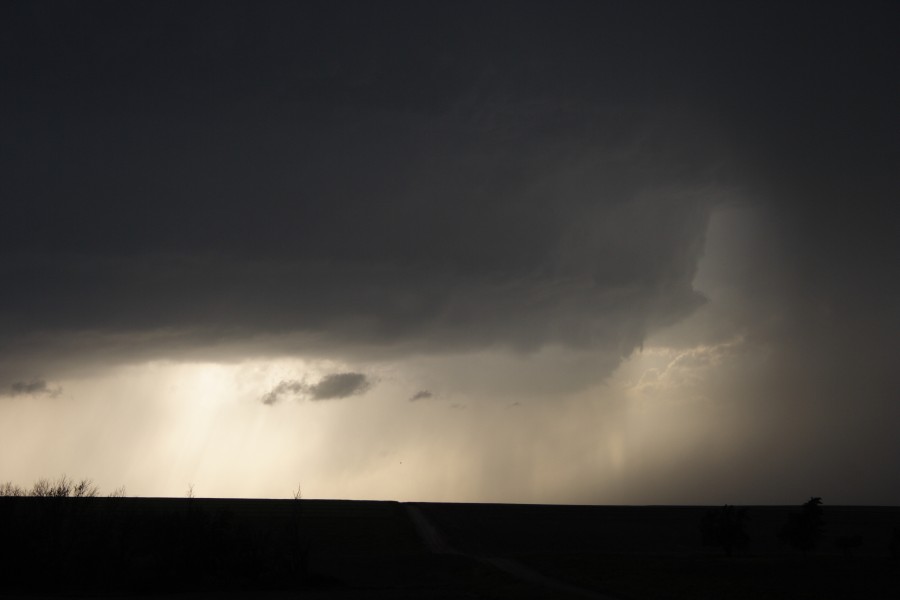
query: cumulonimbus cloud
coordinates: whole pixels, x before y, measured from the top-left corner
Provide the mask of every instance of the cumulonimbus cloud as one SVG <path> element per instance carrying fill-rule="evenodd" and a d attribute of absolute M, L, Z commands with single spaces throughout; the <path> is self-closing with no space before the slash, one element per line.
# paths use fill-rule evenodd
<path fill-rule="evenodd" d="M 724 160 L 717 130 L 697 117 L 662 106 L 632 106 L 619 97 L 616 84 L 595 82 L 596 69 L 576 54 L 554 46 L 524 70 L 503 68 L 504 61 L 520 62 L 512 39 L 508 56 L 487 51 L 470 65 L 457 65 L 436 90 L 433 74 L 448 68 L 447 56 L 468 56 L 467 42 L 453 40 L 447 50 L 426 49 L 385 21 L 371 49 L 348 29 L 322 39 L 288 36 L 238 56 L 220 58 L 228 70 L 184 82 L 200 95 L 186 94 L 161 73 L 156 58 L 173 52 L 191 55 L 194 36 L 188 35 L 172 48 L 157 47 L 152 29 L 136 19 L 132 35 L 114 36 L 86 25 L 84 36 L 135 60 L 128 73 L 96 72 L 110 93 L 96 98 L 93 87 L 69 91 L 70 78 L 48 78 L 41 102 L 10 101 L 0 113 L 0 123 L 22 130 L 17 166 L 2 173 L 12 221 L 23 224 L 0 238 L 0 362 L 27 346 L 26 365 L 171 357 L 181 352 L 210 357 L 230 347 L 238 357 L 249 346 L 273 338 L 297 340 L 260 353 L 309 354 L 454 352 L 498 348 L 529 352 L 545 346 L 590 347 L 617 358 L 640 346 L 647 332 L 690 314 L 702 301 L 690 286 L 710 210 L 719 196 L 710 187 L 709 165 Z M 252 106 L 260 75 L 274 67 L 303 75 L 275 93 L 264 118 L 256 111 L 206 110 L 205 91 L 226 107 Z M 71 21 L 59 16 L 52 29 L 9 28 L 22 56 L 41 56 Z M 342 75 L 319 73 L 304 57 L 330 53 L 333 44 Z M 360 381 L 346 378 L 326 382 L 310 397 L 329 397 Z M 97 127 L 92 113 L 79 114 L 83 105 L 118 114 L 115 126 Z M 167 113 L 166 96 L 198 98 L 198 104 Z M 126 87 L 136 80 L 159 96 L 135 95 Z M 132 97 L 130 109 L 105 104 L 107 98 Z M 49 117 L 20 108 L 45 102 Z M 28 77 L 14 84 L 26 96 L 35 79 Z M 70 207 L 89 201 L 90 218 Z M 158 18 L 176 18 L 163 8 L 150 10 Z M 201 18 L 185 31 L 206 31 Z M 366 68 L 356 65 L 354 56 L 366 56 Z M 41 153 L 55 148 L 51 164 Z M 487 76 L 498 67 L 505 77 Z M 25 65 L 9 72 L 29 73 Z"/>

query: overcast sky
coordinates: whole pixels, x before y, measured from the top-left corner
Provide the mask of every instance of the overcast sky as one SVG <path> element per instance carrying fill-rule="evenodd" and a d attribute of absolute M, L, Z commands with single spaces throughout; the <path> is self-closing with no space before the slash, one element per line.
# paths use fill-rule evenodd
<path fill-rule="evenodd" d="M 413 500 L 596 503 L 796 503 L 816 494 L 829 503 L 900 504 L 900 369 L 900 218 L 900 10 L 895 2 L 846 3 L 364 2 L 115 2 L 7 2 L 0 6 L 0 477 L 26 486 L 44 476 L 91 477 L 107 491 L 124 484 L 129 494 L 221 496 L 289 497 L 299 482 L 305 496 Z"/>

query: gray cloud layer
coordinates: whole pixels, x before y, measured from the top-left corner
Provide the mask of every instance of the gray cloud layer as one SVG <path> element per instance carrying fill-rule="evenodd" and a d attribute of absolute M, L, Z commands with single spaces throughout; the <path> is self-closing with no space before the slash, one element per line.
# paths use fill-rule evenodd
<path fill-rule="evenodd" d="M 285 5 L 219 4 L 112 6 L 94 12 L 62 3 L 2 8 L 2 172 L 5 188 L 0 221 L 15 224 L 0 239 L 2 382 L 19 381 L 22 371 L 52 374 L 67 363 L 224 352 L 268 351 L 259 340 L 283 336 L 278 352 L 405 354 L 498 347 L 525 352 L 549 345 L 593 349 L 604 373 L 642 344 L 648 333 L 690 315 L 704 301 L 691 287 L 711 210 L 737 192 L 772 210 L 771 244 L 783 250 L 777 264 L 767 264 L 752 293 L 774 300 L 783 324 L 756 332 L 792 344 L 821 336 L 814 348 L 867 347 L 880 357 L 895 347 L 897 278 L 889 275 L 898 253 L 896 190 L 898 81 L 894 11 L 876 15 L 779 7 L 777 23 L 756 9 L 683 5 L 630 10 L 582 2 L 560 12 L 549 2 L 508 5 L 399 3 L 389 8 L 362 3 Z"/>
<path fill-rule="evenodd" d="M 422 48 L 406 27 L 374 35 L 361 23 L 348 23 L 337 40 L 279 29 L 284 18 L 302 28 L 304 8 L 277 17 L 260 12 L 262 42 L 247 50 L 247 26 L 238 14 L 217 11 L 223 38 L 210 39 L 205 32 L 208 13 L 182 14 L 202 39 L 176 39 L 185 72 L 165 61 L 173 51 L 148 34 L 176 17 L 165 9 L 148 9 L 145 22 L 111 38 L 99 23 L 78 33 L 64 4 L 52 10 L 38 15 L 23 9 L 12 39 L 33 51 L 26 68 L 7 63 L 6 75 L 16 100 L 4 106 L 3 124 L 18 149 L 3 172 L 9 187 L 2 220 L 22 224 L 0 240 L 0 278 L 8 284 L 0 302 L 0 340 L 39 360 L 99 360 L 100 353 L 126 358 L 137 353 L 170 356 L 174 348 L 237 346 L 265 335 L 300 334 L 305 351 L 392 348 L 399 352 L 500 347 L 529 351 L 548 344 L 595 348 L 600 353 L 619 358 L 639 346 L 648 331 L 687 316 L 703 301 L 690 287 L 710 210 L 724 193 L 715 180 L 726 149 L 706 117 L 684 106 L 664 103 L 639 88 L 584 78 L 595 66 L 582 63 L 597 35 L 577 39 L 584 47 L 575 53 L 559 43 L 566 31 L 553 29 L 546 49 L 518 53 L 529 45 L 515 35 L 510 50 L 476 48 L 437 25 L 442 42 Z M 312 50 L 334 55 L 333 67 L 306 60 Z M 108 55 L 90 50 L 87 39 L 108 41 Z M 523 33 L 545 26 L 536 16 L 523 25 Z M 71 68 L 89 78 L 82 84 L 66 75 Z M 127 69 L 114 56 L 133 56 Z M 326 21 L 338 15 L 319 7 Z M 45 79 L 29 77 L 47 68 Z"/>

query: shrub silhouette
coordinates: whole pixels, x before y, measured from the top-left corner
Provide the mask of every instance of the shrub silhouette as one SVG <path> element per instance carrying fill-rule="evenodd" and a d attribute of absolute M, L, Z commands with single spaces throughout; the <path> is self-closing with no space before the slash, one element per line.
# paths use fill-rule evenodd
<path fill-rule="evenodd" d="M 125 486 L 119 486 L 107 495 L 110 498 L 122 498 L 126 497 L 126 490 Z"/>
<path fill-rule="evenodd" d="M 44 478 L 37 480 L 28 495 L 36 497 L 69 498 L 67 497 L 80 498 L 94 497 L 98 495 L 99 488 L 89 479 L 84 479 L 77 481 L 70 479 L 65 475 L 61 475 L 59 479 L 54 482 Z"/>
<path fill-rule="evenodd" d="M 788 543 L 805 554 L 815 549 L 821 539 L 825 523 L 821 506 L 822 502 L 820 497 L 812 497 L 802 505 L 800 511 L 789 514 L 787 520 L 779 532 L 778 536 L 780 540 Z"/>
<path fill-rule="evenodd" d="M 748 519 L 748 512 L 746 508 L 737 508 L 727 504 L 720 508 L 707 511 L 700 524 L 703 546 L 714 546 L 722 548 L 729 557 L 734 551 L 744 549 L 749 542 L 749 537 L 744 529 L 745 523 Z"/>
<path fill-rule="evenodd" d="M 4 482 L 0 484 L 0 497 L 17 497 L 26 495 L 26 490 L 17 485 L 10 482 Z"/>

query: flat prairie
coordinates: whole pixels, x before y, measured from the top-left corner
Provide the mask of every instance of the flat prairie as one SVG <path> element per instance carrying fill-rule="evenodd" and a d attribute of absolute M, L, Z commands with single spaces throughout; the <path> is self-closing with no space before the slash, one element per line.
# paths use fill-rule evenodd
<path fill-rule="evenodd" d="M 704 546 L 699 526 L 705 514 L 716 507 L 684 506 L 589 506 L 424 503 L 408 504 L 386 501 L 127 498 L 0 498 L 0 595 L 7 597 L 48 597 L 235 598 L 598 598 L 602 599 L 835 598 L 900 599 L 900 562 L 897 558 L 900 507 L 823 506 L 824 527 L 815 549 L 804 553 L 779 540 L 780 527 L 799 507 L 747 506 L 746 544 L 729 555 L 716 546 Z"/>

